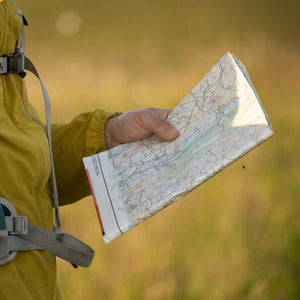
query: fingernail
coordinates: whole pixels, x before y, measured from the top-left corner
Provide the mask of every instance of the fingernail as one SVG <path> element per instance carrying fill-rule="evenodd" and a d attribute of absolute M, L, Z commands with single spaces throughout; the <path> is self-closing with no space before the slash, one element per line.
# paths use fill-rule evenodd
<path fill-rule="evenodd" d="M 173 138 L 178 136 L 179 135 L 179 131 L 175 128 L 168 128 L 166 131 L 166 132 L 169 136 Z"/>

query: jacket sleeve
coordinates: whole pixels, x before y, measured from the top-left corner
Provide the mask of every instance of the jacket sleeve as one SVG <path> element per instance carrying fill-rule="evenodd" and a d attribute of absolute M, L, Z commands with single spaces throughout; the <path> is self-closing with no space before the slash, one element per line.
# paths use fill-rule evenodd
<path fill-rule="evenodd" d="M 91 193 L 88 181 L 82 160 L 83 156 L 89 156 L 102 151 L 106 150 L 106 146 L 104 136 L 104 128 L 106 121 L 110 118 L 119 114 L 120 113 L 110 113 L 99 109 L 93 112 L 81 114 L 73 119 L 71 123 L 67 124 L 56 124 L 52 125 L 52 140 L 54 163 L 59 197 L 60 205 L 64 205 L 72 203 L 81 199 Z"/>

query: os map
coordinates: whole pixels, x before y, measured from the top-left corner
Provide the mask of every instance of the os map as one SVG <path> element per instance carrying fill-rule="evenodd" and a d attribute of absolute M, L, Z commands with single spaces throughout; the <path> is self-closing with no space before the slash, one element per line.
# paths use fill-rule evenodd
<path fill-rule="evenodd" d="M 228 51 L 204 78 L 179 104 L 168 117 L 168 121 L 180 131 L 180 136 L 173 142 L 163 142 L 156 136 L 137 142 L 122 145 L 84 159 L 85 167 L 87 171 L 105 242 L 110 241 L 177 200 L 273 135 L 271 125 L 244 66 Z"/>

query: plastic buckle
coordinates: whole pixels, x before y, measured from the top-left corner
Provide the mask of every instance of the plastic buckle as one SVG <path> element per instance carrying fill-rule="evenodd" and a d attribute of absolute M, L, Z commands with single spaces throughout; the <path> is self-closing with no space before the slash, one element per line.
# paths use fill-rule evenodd
<path fill-rule="evenodd" d="M 8 218 L 12 218 L 13 224 L 13 231 L 11 231 L 10 230 L 9 235 L 27 235 L 28 231 L 28 221 L 27 216 L 11 216 Z"/>
<path fill-rule="evenodd" d="M 6 55 L 0 57 L 0 74 L 6 74 L 15 73 L 22 74 L 24 70 L 25 64 L 25 58 L 24 53 L 20 50 L 22 49 L 17 49 L 15 53 Z"/>
<path fill-rule="evenodd" d="M 2 56 L 1 58 L 0 56 L 0 74 L 7 74 L 7 70 L 8 60 L 6 56 Z"/>
<path fill-rule="evenodd" d="M 8 68 L 7 72 L 10 73 L 19 73 L 23 71 L 25 69 L 23 68 L 22 67 L 22 53 L 13 53 L 15 54 L 8 55 Z"/>
<path fill-rule="evenodd" d="M 18 73 L 18 64 L 19 62 L 17 54 L 9 54 L 11 55 L 7 55 L 7 73 Z"/>

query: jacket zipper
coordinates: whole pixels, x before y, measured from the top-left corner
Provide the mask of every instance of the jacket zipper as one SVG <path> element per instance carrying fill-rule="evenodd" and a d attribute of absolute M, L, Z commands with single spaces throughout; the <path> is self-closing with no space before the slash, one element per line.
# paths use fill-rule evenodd
<path fill-rule="evenodd" d="M 47 164 L 46 160 L 48 160 L 43 152 L 39 142 L 32 136 L 28 133 L 26 133 L 28 137 L 30 137 L 35 144 L 39 154 L 40 158 L 41 165 L 40 179 L 36 187 L 36 192 L 40 192 L 40 189 L 44 181 L 49 180 L 49 178 L 45 178 L 46 172 L 45 174 Z M 44 124 L 33 116 L 30 113 L 27 109 L 26 105 L 25 105 L 23 92 L 24 90 L 23 85 L 25 80 L 19 77 L 18 80 L 18 85 L 19 91 L 23 91 L 20 93 L 23 109 L 28 119 L 30 120 L 39 126 L 43 129 L 43 133 L 46 135 L 46 139 L 49 144 L 47 133 L 46 133 Z"/>
<path fill-rule="evenodd" d="M 32 140 L 34 142 L 39 154 L 40 160 L 40 178 L 38 184 L 37 182 L 36 191 L 37 192 L 39 193 L 43 182 L 47 179 L 45 178 L 46 162 L 46 158 L 39 143 L 34 137 L 29 134 L 27 134 Z M 31 115 L 28 111 L 25 106 L 24 101 L 23 94 L 22 96 L 22 100 L 21 100 L 23 105 L 24 111 L 28 118 L 35 123 L 41 127 L 45 130 L 45 128 L 43 124 L 42 124 L 32 116 Z M 44 130 L 45 135 L 47 135 L 45 131 Z M 48 142 L 48 138 L 46 138 L 47 140 Z"/>
<path fill-rule="evenodd" d="M 39 193 L 43 182 L 46 181 L 45 175 L 46 165 L 46 157 L 43 153 L 42 149 L 37 139 L 28 133 L 23 133 L 25 134 L 30 138 L 35 145 L 39 155 L 40 159 L 40 177 L 38 182 L 36 186 L 36 192 Z M 43 133 L 47 136 L 46 132 L 45 131 L 45 127 L 42 123 L 32 116 L 28 110 L 27 109 L 24 100 L 23 90 L 24 79 L 23 79 L 19 77 L 18 80 L 19 91 L 23 91 L 20 93 L 23 109 L 28 119 L 35 123 L 43 129 Z M 48 143 L 48 139 L 46 136 L 47 141 Z M 47 180 L 48 182 L 48 177 Z"/>

